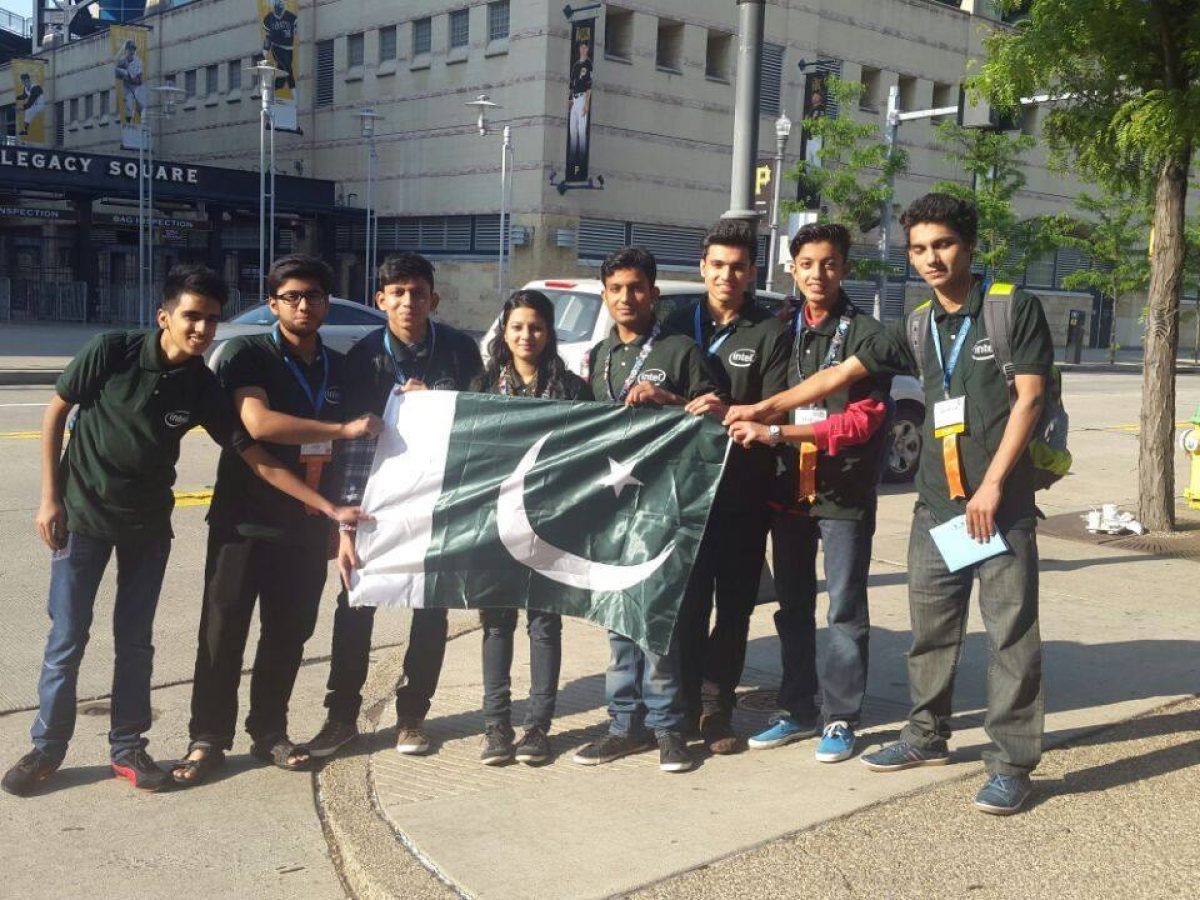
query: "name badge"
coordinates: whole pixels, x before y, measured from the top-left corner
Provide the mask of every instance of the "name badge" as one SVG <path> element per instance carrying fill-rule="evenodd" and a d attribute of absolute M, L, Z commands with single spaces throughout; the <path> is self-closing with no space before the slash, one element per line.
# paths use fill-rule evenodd
<path fill-rule="evenodd" d="M 811 425 L 820 422 L 825 422 L 828 418 L 828 410 L 818 407 L 804 407 L 793 410 L 792 417 L 792 424 L 797 425 Z"/>
<path fill-rule="evenodd" d="M 301 458 L 332 458 L 332 441 L 325 441 L 323 442 L 306 443 L 301 445 Z"/>
<path fill-rule="evenodd" d="M 959 397 L 936 402 L 934 406 L 934 436 L 940 439 L 952 435 L 966 432 L 965 409 L 965 397 Z"/>

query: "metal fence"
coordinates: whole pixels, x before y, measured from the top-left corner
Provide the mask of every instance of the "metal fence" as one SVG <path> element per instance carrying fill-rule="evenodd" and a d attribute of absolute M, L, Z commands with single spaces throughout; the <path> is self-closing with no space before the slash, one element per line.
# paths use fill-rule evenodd
<path fill-rule="evenodd" d="M 75 322 L 88 322 L 88 289 L 86 283 L 75 281 L 50 281 L 37 278 L 7 277 L 0 279 L 0 318 L 7 320 L 29 320 Z"/>
<path fill-rule="evenodd" d="M 5 276 L 0 276 L 0 320 L 5 321 L 10 321 L 12 317 L 11 308 L 11 279 Z"/>

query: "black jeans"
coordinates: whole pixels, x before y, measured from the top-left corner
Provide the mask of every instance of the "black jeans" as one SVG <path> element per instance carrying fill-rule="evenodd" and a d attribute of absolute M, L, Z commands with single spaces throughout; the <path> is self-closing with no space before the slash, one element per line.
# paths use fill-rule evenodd
<path fill-rule="evenodd" d="M 324 548 L 314 550 L 291 544 L 254 539 L 210 528 L 207 552 L 204 595 L 193 686 L 189 732 L 192 741 L 206 741 L 221 749 L 231 748 L 236 728 L 239 684 L 246 644 L 256 598 L 262 627 L 251 678 L 250 707 L 245 726 L 252 739 L 259 743 L 286 734 L 288 706 L 306 641 L 314 631 L 327 571 Z"/>
<path fill-rule="evenodd" d="M 560 615 L 536 610 L 526 610 L 527 630 L 530 643 L 530 670 L 531 682 L 528 708 L 525 719 L 525 728 L 536 726 L 548 731 L 554 714 L 562 655 L 561 636 L 562 624 Z M 511 722 L 511 670 L 518 613 L 517 609 L 484 609 L 480 614 L 483 628 L 482 659 L 484 686 L 483 711 L 487 724 L 509 726 Z"/>
<path fill-rule="evenodd" d="M 679 639 L 681 677 L 688 720 L 694 725 L 701 715 L 732 715 L 736 691 L 744 669 L 750 620 L 758 595 L 770 518 L 765 502 L 760 508 L 713 508 L 681 605 L 676 628 Z M 710 632 L 709 627 L 715 593 L 716 621 Z"/>
<path fill-rule="evenodd" d="M 331 665 L 325 702 L 329 718 L 351 724 L 356 722 L 362 703 L 361 692 L 368 674 L 375 607 L 349 607 L 347 592 L 343 590 L 337 598 L 331 654 Z M 414 609 L 412 615 L 408 646 L 404 661 L 405 681 L 396 690 L 396 718 L 401 724 L 420 723 L 427 714 L 438 683 L 444 658 L 448 632 L 447 609 Z"/>
<path fill-rule="evenodd" d="M 820 678 L 824 722 L 843 721 L 855 728 L 859 722 L 867 683 L 870 622 L 867 589 L 874 527 L 874 512 L 862 520 L 841 520 L 797 515 L 786 511 L 775 514 L 772 530 L 774 577 L 779 606 L 774 619 L 780 642 L 782 674 L 778 706 L 798 722 L 806 723 L 816 719 L 815 694 L 818 688 L 816 644 L 817 554 L 818 542 L 824 546 L 824 571 L 829 598 L 828 637 Z"/>

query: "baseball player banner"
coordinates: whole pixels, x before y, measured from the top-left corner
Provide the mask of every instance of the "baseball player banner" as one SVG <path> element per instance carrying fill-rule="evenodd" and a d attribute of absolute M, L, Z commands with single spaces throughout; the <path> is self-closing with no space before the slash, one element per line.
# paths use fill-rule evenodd
<path fill-rule="evenodd" d="M 264 59 L 276 67 L 272 113 L 275 130 L 298 131 L 297 108 L 296 73 L 298 69 L 298 20 L 299 0 L 256 0 L 262 35 L 262 50 Z"/>
<path fill-rule="evenodd" d="M 584 182 L 588 180 L 592 91 L 593 85 L 595 18 L 572 22 L 570 47 L 571 56 L 568 107 L 568 137 L 565 169 L 567 182 Z"/>
<path fill-rule="evenodd" d="M 42 60 L 17 58 L 11 61 L 11 69 L 15 98 L 17 135 L 19 142 L 34 145 L 45 145 L 47 136 L 46 115 L 48 104 L 45 92 L 46 74 L 46 62 Z"/>
<path fill-rule="evenodd" d="M 146 73 L 148 28 L 124 25 L 112 25 L 109 29 L 109 43 L 113 61 L 117 100 L 117 111 L 121 127 L 121 145 L 123 149 L 136 150 L 142 148 L 144 139 L 143 116 L 149 100 Z"/>

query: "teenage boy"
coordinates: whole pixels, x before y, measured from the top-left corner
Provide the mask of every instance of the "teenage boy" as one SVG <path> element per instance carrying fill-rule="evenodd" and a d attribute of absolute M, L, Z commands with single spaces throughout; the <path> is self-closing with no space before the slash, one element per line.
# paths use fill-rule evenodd
<path fill-rule="evenodd" d="M 232 450 L 222 452 L 210 513 L 205 583 L 191 704 L 190 743 L 185 760 L 171 772 L 177 784 L 197 785 L 222 763 L 235 735 L 240 675 L 250 623 L 258 599 L 261 629 L 252 672 L 247 730 L 252 740 L 251 755 L 286 769 L 305 769 L 310 756 L 287 738 L 287 711 L 304 645 L 314 629 L 326 578 L 328 553 L 334 533 L 328 521 L 303 504 L 261 482 Z M 326 496 L 332 495 L 330 480 L 333 441 L 377 435 L 383 423 L 370 413 L 344 423 L 344 357 L 324 346 L 318 332 L 326 317 L 334 274 L 324 260 L 296 254 L 276 260 L 267 276 L 268 307 L 278 321 L 270 333 L 233 338 L 223 355 L 217 377 L 231 395 L 245 429 L 299 477 Z"/>
<path fill-rule="evenodd" d="M 331 518 L 353 523 L 359 510 L 335 507 L 241 432 L 233 405 L 201 358 L 214 336 L 228 289 L 216 273 L 200 265 L 182 265 L 169 271 L 155 330 L 106 333 L 89 342 L 59 378 L 42 426 L 42 500 L 35 520 L 40 536 L 53 552 L 48 606 L 52 622 L 39 683 L 39 710 L 31 730 L 34 748 L 4 775 L 2 787 L 10 793 L 25 797 L 55 772 L 63 760 L 75 725 L 77 676 L 91 626 L 95 596 L 109 558 L 116 552 L 118 572 L 113 625 L 115 649 L 109 740 L 113 772 L 145 790 L 157 790 L 170 779 L 145 750 L 151 720 L 152 624 L 170 548 L 175 467 L 183 434 L 202 425 L 219 444 L 236 450 L 257 476 Z M 66 455 L 62 456 L 63 430 L 74 406 L 80 407 Z"/>
<path fill-rule="evenodd" d="M 866 687 L 869 631 L 867 585 L 877 502 L 876 482 L 884 444 L 890 376 L 863 379 L 809 408 L 794 411 L 791 424 L 773 428 L 756 424 L 747 436 L 756 444 L 786 444 L 776 482 L 772 531 L 774 577 L 779 604 L 774 620 L 780 641 L 782 669 L 778 715 L 767 729 L 749 739 L 751 749 L 776 747 L 822 733 L 816 752 L 817 761 L 836 762 L 852 756 Z M 843 225 L 813 223 L 800 228 L 790 245 L 795 283 L 803 302 L 792 317 L 792 348 L 787 377 L 789 388 L 857 353 L 882 326 L 856 308 L 840 287 L 847 273 L 851 235 Z M 825 579 L 829 596 L 828 639 L 819 684 L 823 698 L 819 713 L 814 700 L 818 686 L 816 645 L 817 545 L 823 546 Z M 806 441 L 797 437 L 798 425 L 812 425 L 814 441 Z"/>
<path fill-rule="evenodd" d="M 602 296 L 615 324 L 610 336 L 588 351 L 585 373 L 596 399 L 631 406 L 683 406 L 691 399 L 720 391 L 709 367 L 689 338 L 669 333 L 656 322 L 655 307 L 660 293 L 655 285 L 657 269 L 653 255 L 640 247 L 626 247 L 611 254 L 601 266 Z M 666 772 L 685 772 L 694 766 L 683 735 L 684 719 L 676 642 L 662 655 L 642 649 L 629 638 L 609 630 L 610 661 L 606 676 L 606 692 L 610 717 L 609 735 L 578 750 L 572 759 L 580 765 L 598 765 L 649 749 L 657 742 L 660 752 L 660 768 Z"/>
<path fill-rule="evenodd" d="M 775 464 L 774 450 L 761 446 L 732 448 L 689 583 L 679 620 L 681 667 L 690 731 L 698 728 L 710 752 L 720 754 L 736 753 L 743 747 L 731 724 L 736 692 L 744 667 L 750 620 L 757 598 L 771 516 L 768 504 Z M 724 391 L 737 404 L 755 403 L 786 388 L 789 347 L 786 325 L 754 302 L 757 242 L 754 226 L 743 220 L 721 220 L 705 236 L 700 267 L 707 298 L 675 313 L 668 321 L 668 327 L 691 338 L 720 376 Z M 688 403 L 688 412 L 724 417 L 727 400 L 713 392 Z M 716 594 L 716 621 L 710 632 L 714 590 Z"/>
<path fill-rule="evenodd" d="M 365 336 L 348 352 L 346 360 L 347 416 L 382 415 L 393 390 L 466 390 L 483 369 L 478 347 L 471 338 L 452 327 L 430 320 L 440 301 L 434 287 L 434 268 L 426 258 L 411 252 L 386 258 L 378 270 L 377 306 L 387 314 L 387 325 Z M 357 721 L 368 668 L 375 607 L 349 607 L 347 589 L 352 569 L 360 564 L 355 552 L 353 527 L 341 530 L 337 562 L 343 581 L 335 615 L 326 705 L 328 719 L 318 734 L 305 745 L 312 758 L 330 757 L 357 736 Z M 424 754 L 430 747 L 423 725 L 440 677 L 448 631 L 446 609 L 414 609 L 404 663 L 405 682 L 396 691 L 397 734 L 396 751 L 406 754 Z M 344 451 L 343 496 L 354 496 L 360 504 L 373 459 L 376 441 L 372 436 L 348 443 Z"/>
<path fill-rule="evenodd" d="M 1038 615 L 1038 558 L 1035 533 L 1034 472 L 1028 445 L 1043 406 L 1045 385 L 1054 358 L 1051 337 L 1039 300 L 1023 291 L 1012 292 L 1010 341 L 1015 385 L 1011 397 L 1005 374 L 999 369 L 982 314 L 984 285 L 970 273 L 977 232 L 977 211 L 970 202 L 937 193 L 918 198 L 902 217 L 911 263 L 934 291 L 929 338 L 907 334 L 907 320 L 897 322 L 840 365 L 818 373 L 782 396 L 728 413 L 733 439 L 743 441 L 760 418 L 807 405 L 868 375 L 912 373 L 923 378 L 927 413 L 908 557 L 910 618 L 913 637 L 908 666 L 913 707 L 899 741 L 862 758 L 873 771 L 888 771 L 947 763 L 953 681 L 962 648 L 972 581 L 980 578 L 979 602 L 989 642 L 988 695 L 985 729 L 995 746 L 983 753 L 989 775 L 974 802 L 984 812 L 1009 815 L 1021 809 L 1030 794 L 1029 775 L 1040 759 L 1044 719 Z M 998 532 L 1009 550 L 951 573 L 929 533 L 934 526 L 964 514 L 968 536 L 983 543 Z M 813 426 L 800 426 L 801 438 L 812 440 Z M 924 348 L 918 361 L 913 344 Z"/>

